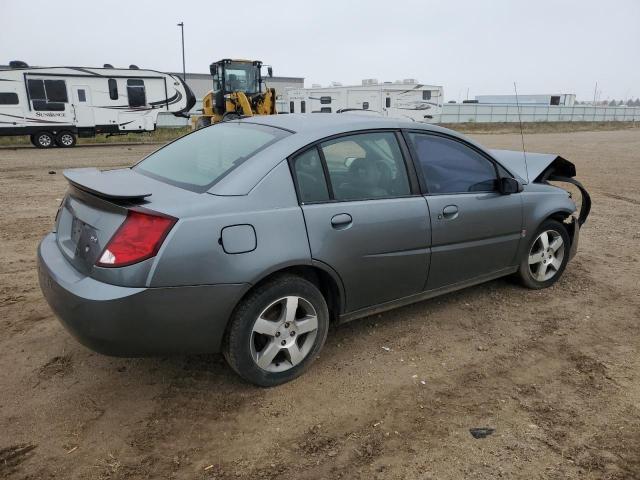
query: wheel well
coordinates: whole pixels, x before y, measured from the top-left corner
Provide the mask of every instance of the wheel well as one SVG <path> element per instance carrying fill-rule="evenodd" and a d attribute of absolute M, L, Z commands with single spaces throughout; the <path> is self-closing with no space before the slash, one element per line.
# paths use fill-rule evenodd
<path fill-rule="evenodd" d="M 343 299 L 341 298 L 340 291 L 336 282 L 330 274 L 323 270 L 317 267 L 306 265 L 298 265 L 285 268 L 271 273 L 254 285 L 245 295 L 247 295 L 256 288 L 276 277 L 285 274 L 295 275 L 301 277 L 314 284 L 321 292 L 327 303 L 331 322 L 337 322 L 342 306 Z"/>
<path fill-rule="evenodd" d="M 557 211 L 547 216 L 541 223 L 547 220 L 553 220 L 557 221 L 565 226 L 571 243 L 573 242 L 573 238 L 572 231 L 566 221 L 572 217 L 572 212 L 564 211 Z"/>

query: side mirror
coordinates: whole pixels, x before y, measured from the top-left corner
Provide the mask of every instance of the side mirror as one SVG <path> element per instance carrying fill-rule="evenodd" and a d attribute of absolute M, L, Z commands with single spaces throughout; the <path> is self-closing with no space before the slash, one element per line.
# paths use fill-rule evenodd
<path fill-rule="evenodd" d="M 269 66 L 267 70 L 268 74 L 269 77 L 273 77 L 273 70 L 271 66 Z"/>
<path fill-rule="evenodd" d="M 499 179 L 499 190 L 501 194 L 506 195 L 517 193 L 521 192 L 523 190 L 523 186 L 516 179 L 509 177 L 504 177 Z"/>
<path fill-rule="evenodd" d="M 210 67 L 210 72 L 212 76 L 216 76 L 217 74 L 217 64 L 211 64 Z"/>

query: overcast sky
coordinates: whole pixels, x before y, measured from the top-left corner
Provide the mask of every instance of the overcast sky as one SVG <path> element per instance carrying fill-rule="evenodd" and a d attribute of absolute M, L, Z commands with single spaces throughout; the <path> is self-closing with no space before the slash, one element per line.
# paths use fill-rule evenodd
<path fill-rule="evenodd" d="M 363 77 L 389 81 L 414 77 L 424 83 L 444 86 L 446 100 L 459 100 L 479 94 L 513 93 L 513 82 L 517 81 L 519 93 L 576 93 L 581 100 L 592 100 L 596 81 L 600 99 L 640 97 L 640 0 L 385 0 L 245 1 L 89 0 L 0 0 L 0 65 L 16 58 L 32 65 L 102 66 L 103 62 L 125 67 L 132 63 L 157 70 L 179 71 L 182 67 L 178 22 L 185 22 L 186 63 L 188 72 L 207 72 L 210 62 L 222 58 L 260 59 L 273 66 L 275 75 L 305 77 L 305 84 L 339 82 L 358 85 Z"/>

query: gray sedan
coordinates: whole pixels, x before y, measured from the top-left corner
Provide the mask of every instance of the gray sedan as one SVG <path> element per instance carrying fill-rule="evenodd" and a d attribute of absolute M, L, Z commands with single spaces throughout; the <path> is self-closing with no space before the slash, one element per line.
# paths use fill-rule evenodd
<path fill-rule="evenodd" d="M 70 187 L 58 211 L 54 230 L 41 241 L 38 254 L 39 279 L 44 296 L 66 328 L 84 345 L 104 354 L 127 356 L 172 353 L 223 352 L 230 366 L 247 381 L 271 387 L 293 379 L 309 367 L 324 344 L 330 323 L 344 322 L 508 275 L 515 275 L 528 288 L 546 288 L 558 280 L 577 248 L 579 227 L 589 215 L 589 195 L 575 179 L 575 166 L 557 155 L 488 150 L 452 131 L 430 125 L 354 115 L 311 114 L 258 117 L 221 123 L 190 134 L 163 147 L 130 168 L 106 171 L 88 168 L 64 171 Z M 582 192 L 580 214 L 568 191 L 552 185 L 551 181 L 575 183 Z"/>

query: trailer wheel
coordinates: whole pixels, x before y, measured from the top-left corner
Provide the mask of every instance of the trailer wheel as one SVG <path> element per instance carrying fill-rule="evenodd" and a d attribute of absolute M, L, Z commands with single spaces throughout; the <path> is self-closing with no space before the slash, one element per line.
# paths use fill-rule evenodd
<path fill-rule="evenodd" d="M 31 141 L 34 146 L 38 148 L 49 148 L 53 146 L 55 142 L 53 134 L 45 131 L 41 131 L 31 136 Z"/>
<path fill-rule="evenodd" d="M 236 112 L 226 112 L 223 116 L 221 121 L 223 122 L 228 121 L 238 120 L 242 118 L 242 117 L 243 116 Z"/>
<path fill-rule="evenodd" d="M 204 128 L 210 125 L 211 125 L 211 118 L 209 117 L 202 116 L 197 119 L 196 124 L 196 129 L 199 129 Z"/>
<path fill-rule="evenodd" d="M 76 142 L 76 136 L 72 132 L 66 131 L 60 131 L 56 136 L 55 141 L 56 145 L 60 147 L 67 148 L 75 146 Z"/>

